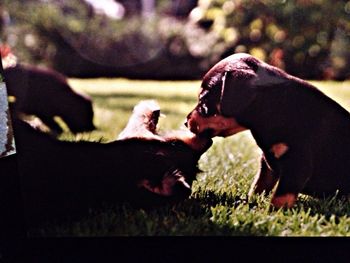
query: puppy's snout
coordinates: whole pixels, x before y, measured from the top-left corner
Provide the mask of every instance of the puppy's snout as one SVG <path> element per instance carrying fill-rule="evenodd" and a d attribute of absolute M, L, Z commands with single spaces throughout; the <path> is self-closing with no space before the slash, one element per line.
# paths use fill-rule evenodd
<path fill-rule="evenodd" d="M 198 134 L 199 132 L 200 127 L 199 126 L 195 121 L 191 121 L 190 123 L 189 121 L 188 127 L 191 132 L 195 134 Z"/>
<path fill-rule="evenodd" d="M 189 128 L 189 121 L 191 118 L 192 112 L 191 112 L 187 115 L 186 120 L 187 121 L 183 124 L 188 128 Z"/>
<path fill-rule="evenodd" d="M 193 112 L 191 112 L 187 117 L 187 122 L 186 120 L 185 125 L 192 133 L 197 134 L 198 134 L 199 130 L 199 126 L 197 122 L 194 120 L 193 116 Z"/>

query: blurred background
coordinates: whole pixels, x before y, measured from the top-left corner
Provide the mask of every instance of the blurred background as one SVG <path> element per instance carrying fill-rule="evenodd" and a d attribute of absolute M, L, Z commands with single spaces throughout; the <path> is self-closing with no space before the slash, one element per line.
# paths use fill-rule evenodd
<path fill-rule="evenodd" d="M 42 65 L 53 68 L 70 77 L 86 78 L 95 77 L 122 77 L 138 79 L 200 79 L 209 68 L 221 59 L 235 52 L 247 52 L 294 75 L 307 79 L 327 79 L 342 80 L 350 78 L 350 1 L 344 0 L 225 0 L 58 0 L 1 0 L 0 5 L 0 31 L 1 45 L 9 47 L 20 63 Z"/>

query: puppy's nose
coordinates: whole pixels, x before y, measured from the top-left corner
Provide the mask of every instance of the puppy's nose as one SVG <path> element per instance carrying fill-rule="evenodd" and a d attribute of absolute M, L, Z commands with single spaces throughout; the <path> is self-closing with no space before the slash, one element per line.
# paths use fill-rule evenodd
<path fill-rule="evenodd" d="M 188 128 L 193 132 L 191 129 L 192 129 L 193 123 L 192 114 L 193 116 L 193 111 L 192 111 L 187 115 L 186 120 L 186 122 L 184 123 L 187 128 Z"/>
<path fill-rule="evenodd" d="M 191 117 L 192 113 L 191 111 L 187 116 L 186 118 L 186 122 L 184 124 L 188 129 L 189 127 L 188 124 L 189 126 L 189 121 Z"/>

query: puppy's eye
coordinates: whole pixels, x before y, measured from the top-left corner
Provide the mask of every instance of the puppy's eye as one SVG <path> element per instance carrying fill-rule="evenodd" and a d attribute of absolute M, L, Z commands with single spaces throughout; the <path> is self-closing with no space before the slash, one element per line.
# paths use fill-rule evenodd
<path fill-rule="evenodd" d="M 198 110 L 199 114 L 203 116 L 207 116 L 209 115 L 209 111 L 208 108 L 205 103 L 203 103 L 199 106 Z"/>

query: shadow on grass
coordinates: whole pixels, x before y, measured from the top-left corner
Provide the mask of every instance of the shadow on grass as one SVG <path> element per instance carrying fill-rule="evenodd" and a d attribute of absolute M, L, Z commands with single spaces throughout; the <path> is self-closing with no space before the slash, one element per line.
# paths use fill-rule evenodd
<path fill-rule="evenodd" d="M 301 211 L 302 210 L 306 211 L 310 210 L 310 214 L 313 215 L 319 214 L 324 215 L 327 219 L 334 215 L 334 216 L 339 217 L 346 216 L 350 216 L 350 201 L 348 197 L 343 196 L 339 196 L 337 192 L 333 196 L 320 198 L 316 198 L 309 196 L 303 195 L 299 196 L 299 199 L 296 206 L 296 209 Z"/>
<path fill-rule="evenodd" d="M 195 194 L 190 198 L 176 204 L 168 204 L 155 208 L 142 209 L 133 207 L 126 203 L 115 205 L 104 205 L 102 208 L 93 210 L 79 219 L 67 218 L 63 220 L 59 220 L 52 221 L 34 229 L 29 229 L 29 236 L 36 237 L 78 237 L 82 236 L 86 237 L 101 236 L 201 236 L 243 236 L 248 234 L 244 232 L 235 231 L 224 225 L 222 226 L 215 224 L 211 221 L 211 207 L 220 204 L 231 205 L 235 206 L 245 202 L 246 200 L 226 194 L 218 194 L 211 191 L 206 191 L 199 194 Z"/>
<path fill-rule="evenodd" d="M 193 193 L 190 198 L 176 204 L 167 204 L 159 207 L 144 209 L 132 207 L 128 204 L 106 205 L 99 209 L 95 209 L 79 219 L 51 222 L 40 227 L 29 231 L 30 236 L 41 237 L 69 237 L 122 236 L 253 236 L 274 235 L 271 229 L 273 222 L 265 222 L 265 220 L 276 220 L 277 224 L 279 219 L 283 215 L 289 217 L 290 211 L 276 212 L 266 210 L 268 197 L 259 196 L 248 201 L 246 196 L 242 196 L 205 190 L 201 190 Z M 329 218 L 334 215 L 338 217 L 350 215 L 350 205 L 345 198 L 334 197 L 318 199 L 302 195 L 293 210 L 297 214 L 307 211 L 311 215 L 317 215 Z M 227 211 L 236 212 L 243 221 L 236 226 L 228 222 L 230 215 Z M 213 216 L 222 214 L 223 220 L 214 220 Z M 213 209 L 223 209 L 223 213 L 214 212 Z M 264 223 L 260 226 L 255 226 L 256 220 Z M 280 234 L 277 230 L 276 235 Z M 256 216 L 255 220 L 252 216 Z"/>

